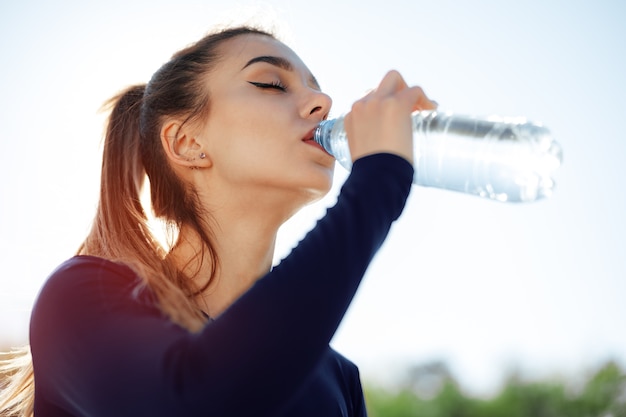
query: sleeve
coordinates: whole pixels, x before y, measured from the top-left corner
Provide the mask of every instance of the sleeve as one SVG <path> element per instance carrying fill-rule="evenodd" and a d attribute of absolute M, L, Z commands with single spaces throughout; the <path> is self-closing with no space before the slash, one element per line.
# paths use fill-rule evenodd
<path fill-rule="evenodd" d="M 77 415 L 104 416 L 169 415 L 254 416 L 271 416 L 279 414 L 281 408 L 304 382 L 322 356 L 345 313 L 371 260 L 387 235 L 392 223 L 400 215 L 409 192 L 413 173 L 412 167 L 405 159 L 389 154 L 376 154 L 357 160 L 338 197 L 337 203 L 281 264 L 261 279 L 217 319 L 197 334 L 187 332 L 145 306 L 130 301 L 107 285 L 79 284 L 92 281 L 92 274 L 104 273 L 79 268 L 70 273 L 75 277 L 63 281 L 80 283 L 67 288 L 45 287 L 36 304 L 31 322 L 31 340 L 36 376 L 41 375 L 41 384 L 55 384 L 54 393 L 49 400 Z"/>

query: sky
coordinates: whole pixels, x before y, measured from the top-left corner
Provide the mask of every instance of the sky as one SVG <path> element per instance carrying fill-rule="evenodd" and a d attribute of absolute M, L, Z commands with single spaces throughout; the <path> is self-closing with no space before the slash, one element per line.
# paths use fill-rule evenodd
<path fill-rule="evenodd" d="M 46 276 L 61 262 L 72 256 L 89 229 L 97 201 L 103 116 L 98 107 L 109 97 L 130 84 L 145 83 L 169 56 L 217 25 L 253 20 L 275 24 L 284 40 L 299 54 L 334 101 L 332 116 L 343 114 L 390 69 L 398 69 L 411 85 L 419 85 L 446 110 L 464 114 L 522 116 L 547 125 L 563 148 L 564 162 L 555 176 L 557 187 L 551 198 L 528 204 L 506 204 L 442 190 L 414 186 L 403 214 L 372 264 L 332 344 L 359 365 L 364 379 L 397 379 L 411 365 L 443 359 L 464 385 L 482 393 L 494 389 L 506 373 L 517 368 L 529 376 L 578 375 L 611 358 L 626 364 L 626 221 L 626 199 L 622 184 L 626 176 L 626 136 L 621 125 L 626 109 L 626 25 L 626 6 L 617 1 L 497 0 L 451 1 L 349 0 L 240 2 L 226 1 L 109 0 L 98 2 L 25 0 L 0 4 L 0 122 L 2 135 L 0 164 L 0 344 L 26 344 L 30 308 Z M 346 174 L 339 166 L 330 196 L 298 213 L 281 231 L 275 261 L 285 256 L 333 202 Z"/>

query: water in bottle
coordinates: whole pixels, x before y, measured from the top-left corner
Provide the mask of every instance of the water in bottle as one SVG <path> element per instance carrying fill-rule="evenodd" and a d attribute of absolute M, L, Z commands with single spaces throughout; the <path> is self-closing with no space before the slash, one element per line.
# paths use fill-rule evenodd
<path fill-rule="evenodd" d="M 505 202 L 529 202 L 550 196 L 554 189 L 553 175 L 563 161 L 561 147 L 552 137 L 548 129 L 539 124 L 529 122 L 524 119 L 495 117 L 481 118 L 437 111 L 419 111 L 413 113 L 414 151 L 415 174 L 414 184 L 462 192 Z M 348 170 L 352 163 L 346 134 L 343 125 L 343 117 L 321 122 L 315 132 L 315 140 L 331 154 Z"/>

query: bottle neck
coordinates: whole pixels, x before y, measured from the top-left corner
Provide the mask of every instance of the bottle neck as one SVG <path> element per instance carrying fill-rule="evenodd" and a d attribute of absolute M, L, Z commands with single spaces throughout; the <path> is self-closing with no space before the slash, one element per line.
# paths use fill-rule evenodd
<path fill-rule="evenodd" d="M 315 128 L 313 139 L 328 152 L 332 154 L 331 143 L 331 133 L 334 126 L 336 122 L 336 119 L 331 119 L 329 120 L 325 120 L 319 123 L 316 129 Z"/>

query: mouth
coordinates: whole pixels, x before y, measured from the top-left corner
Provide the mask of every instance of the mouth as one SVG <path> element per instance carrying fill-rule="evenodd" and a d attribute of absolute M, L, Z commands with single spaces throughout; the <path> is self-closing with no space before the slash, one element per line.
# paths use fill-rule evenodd
<path fill-rule="evenodd" d="M 328 152 L 319 144 L 314 140 L 314 135 L 315 129 L 312 129 L 302 140 L 302 142 L 315 147 L 319 149 L 328 154 Z"/>

